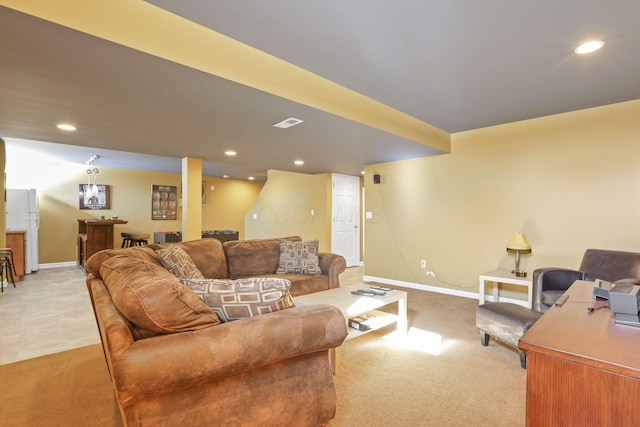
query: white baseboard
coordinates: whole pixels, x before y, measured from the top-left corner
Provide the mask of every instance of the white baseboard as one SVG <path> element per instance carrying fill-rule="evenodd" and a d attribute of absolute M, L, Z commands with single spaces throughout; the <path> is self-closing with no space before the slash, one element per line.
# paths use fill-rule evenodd
<path fill-rule="evenodd" d="M 44 269 L 62 267 L 66 267 L 75 266 L 77 265 L 75 261 L 70 261 L 72 262 L 63 262 L 53 263 L 39 264 L 39 269 Z"/>
<path fill-rule="evenodd" d="M 363 278 L 364 281 L 371 281 L 384 284 L 396 286 L 437 293 L 479 300 L 479 294 L 477 293 L 442 287 L 433 286 L 422 284 L 402 281 L 365 275 Z M 508 298 L 500 298 L 500 302 L 508 302 L 523 306 L 528 307 L 527 301 Z M 485 299 L 488 303 L 494 300 L 493 295 L 486 295 Z"/>

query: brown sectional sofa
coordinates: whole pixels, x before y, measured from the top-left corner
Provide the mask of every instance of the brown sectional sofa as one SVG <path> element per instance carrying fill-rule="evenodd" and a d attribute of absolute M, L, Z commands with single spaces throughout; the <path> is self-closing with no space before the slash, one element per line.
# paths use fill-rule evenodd
<path fill-rule="evenodd" d="M 93 255 L 87 262 L 87 283 L 119 409 L 125 426 L 223 425 L 228 426 L 310 426 L 325 425 L 335 416 L 336 394 L 328 354 L 329 349 L 339 346 L 347 335 L 345 318 L 336 307 L 325 305 L 301 306 L 225 323 L 212 322 L 212 310 L 161 266 L 154 249 L 172 244 L 158 244 L 145 247 L 106 250 Z M 210 278 L 273 277 L 278 261 L 278 239 L 264 239 L 221 243 L 213 238 L 179 244 L 191 257 L 204 276 Z M 339 286 L 338 276 L 345 268 L 344 258 L 331 254 L 319 254 L 323 275 L 277 275 L 292 280 L 291 294 L 298 295 Z M 153 331 L 140 327 L 137 316 L 125 317 L 116 303 L 121 301 L 124 294 L 131 304 L 126 311 L 141 305 L 136 314 L 161 323 L 164 329 Z"/>
<path fill-rule="evenodd" d="M 293 297 L 329 289 L 339 287 L 339 276 L 346 268 L 345 259 L 339 255 L 328 253 L 318 253 L 322 274 L 275 274 L 278 268 L 280 251 L 278 238 L 262 239 L 230 241 L 222 243 L 215 239 L 207 239 L 178 243 L 166 243 L 123 249 L 105 250 L 94 255 L 91 260 L 87 262 L 87 272 L 98 275 L 100 266 L 104 260 L 110 257 L 122 254 L 140 258 L 161 266 L 154 249 L 176 245 L 182 247 L 191 257 L 198 268 L 206 278 L 225 279 L 233 279 L 255 277 L 276 277 L 288 279 L 292 284 L 290 292 Z M 290 236 L 282 239 L 293 241 L 301 241 L 300 236 Z"/>

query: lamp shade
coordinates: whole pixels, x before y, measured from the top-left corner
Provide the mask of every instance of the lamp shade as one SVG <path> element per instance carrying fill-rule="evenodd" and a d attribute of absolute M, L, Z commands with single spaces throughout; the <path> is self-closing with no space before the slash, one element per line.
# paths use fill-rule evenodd
<path fill-rule="evenodd" d="M 507 251 L 514 252 L 527 253 L 531 253 L 531 246 L 527 240 L 523 232 L 514 232 L 510 240 L 507 244 Z"/>

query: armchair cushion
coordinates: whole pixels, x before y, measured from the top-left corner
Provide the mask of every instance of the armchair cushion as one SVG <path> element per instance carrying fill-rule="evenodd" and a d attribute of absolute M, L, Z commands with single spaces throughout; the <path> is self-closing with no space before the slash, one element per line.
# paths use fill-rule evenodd
<path fill-rule="evenodd" d="M 289 292 L 291 285 L 290 280 L 275 278 L 249 278 L 233 280 L 199 279 L 182 279 L 180 282 L 193 291 L 214 311 L 223 322 L 241 319 L 278 311 L 296 306 Z"/>
<path fill-rule="evenodd" d="M 220 324 L 220 320 L 214 311 L 203 302 L 189 289 L 181 284 L 177 278 L 163 268 L 143 260 L 122 255 L 118 255 L 105 260 L 100 269 L 100 273 L 117 309 L 131 322 L 139 328 L 157 334 L 166 334 L 198 330 Z"/>
<path fill-rule="evenodd" d="M 541 292 L 541 303 L 546 307 L 540 311 L 543 312 L 554 304 L 561 297 L 565 290 L 550 290 Z"/>

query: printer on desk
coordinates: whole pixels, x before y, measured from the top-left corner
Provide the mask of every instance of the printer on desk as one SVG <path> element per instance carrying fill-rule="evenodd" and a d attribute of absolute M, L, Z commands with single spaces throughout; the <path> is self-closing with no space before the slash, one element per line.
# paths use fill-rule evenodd
<path fill-rule="evenodd" d="M 609 309 L 614 313 L 616 323 L 625 324 L 633 326 L 640 327 L 640 286 L 635 284 L 638 280 L 632 279 L 627 280 L 614 283 L 607 282 L 602 280 L 596 280 L 596 285 L 593 289 L 593 296 L 597 299 L 609 299 Z"/>
<path fill-rule="evenodd" d="M 640 310 L 640 286 L 631 284 L 615 284 L 609 292 L 609 304 L 610 308 L 615 314 L 616 323 L 622 323 L 640 327 L 640 318 L 639 314 Z"/>

